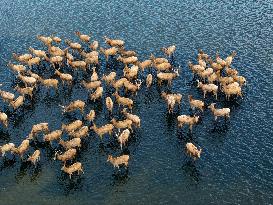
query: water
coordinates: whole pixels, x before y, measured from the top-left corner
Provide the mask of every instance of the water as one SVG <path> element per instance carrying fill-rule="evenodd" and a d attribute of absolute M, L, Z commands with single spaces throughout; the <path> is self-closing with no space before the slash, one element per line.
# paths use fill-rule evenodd
<path fill-rule="evenodd" d="M 177 1 L 173 0 L 165 1 L 70 1 L 12 1 L 2 0 L 0 10 L 0 57 L 0 74 L 5 90 L 12 90 L 15 80 L 14 76 L 6 65 L 11 58 L 11 52 L 24 53 L 30 45 L 42 49 L 42 45 L 34 38 L 38 34 L 49 35 L 55 31 L 60 37 L 78 40 L 72 32 L 79 30 L 84 33 L 92 32 L 93 38 L 99 40 L 104 45 L 101 37 L 105 35 L 124 39 L 128 49 L 136 50 L 141 60 L 147 59 L 150 53 L 161 55 L 159 47 L 176 43 L 177 49 L 174 60 L 176 66 L 181 65 L 182 75 L 174 81 L 172 90 L 184 94 L 182 109 L 172 116 L 166 115 L 166 106 L 159 96 L 160 89 L 155 86 L 149 91 L 143 88 L 135 99 L 136 103 L 134 112 L 142 118 L 142 126 L 131 139 L 125 153 L 129 153 L 131 158 L 128 171 L 116 171 L 106 162 L 107 154 L 119 155 L 121 151 L 116 143 L 107 137 L 101 145 L 95 133 L 91 132 L 77 159 L 83 163 L 85 174 L 80 176 L 73 176 L 72 181 L 60 171 L 61 163 L 52 160 L 53 151 L 41 144 L 32 144 L 31 152 L 36 146 L 42 150 L 41 164 L 36 169 L 18 160 L 14 162 L 2 160 L 0 164 L 0 204 L 123 204 L 209 204 L 272 204 L 273 181 L 272 177 L 273 161 L 271 157 L 273 153 L 272 133 L 271 129 L 272 119 L 272 74 L 273 62 L 272 1 L 264 1 Z M 188 93 L 200 98 L 202 94 L 190 83 L 192 76 L 187 67 L 187 62 L 194 59 L 200 47 L 211 55 L 218 51 L 225 56 L 235 49 L 238 53 L 233 64 L 248 81 L 243 100 L 227 102 L 221 97 L 217 105 L 231 107 L 231 118 L 226 124 L 221 119 L 219 124 L 215 124 L 210 111 L 206 110 L 202 116 L 202 123 L 195 127 L 191 136 L 187 129 L 177 130 L 176 119 L 177 114 L 190 114 L 187 98 Z M 30 131 L 32 125 L 44 121 L 48 122 L 52 130 L 60 128 L 62 122 L 68 122 L 80 117 L 79 113 L 63 117 L 57 104 L 66 104 L 70 101 L 78 99 L 87 100 L 87 95 L 84 89 L 77 85 L 73 89 L 71 93 L 65 89 L 56 94 L 52 91 L 49 95 L 43 87 L 37 94 L 33 106 L 26 106 L 19 114 L 8 113 L 12 120 L 8 130 L 2 130 L 0 144 L 12 141 L 18 145 Z M 184 146 L 187 141 L 192 141 L 202 147 L 204 151 L 200 160 L 194 163 L 185 155 Z M 95 107 L 98 114 L 96 122 L 100 125 L 109 121 L 105 108 L 99 104 L 88 103 L 86 112 Z M 1 102 L 1 109 L 7 110 L 7 106 Z M 102 63 L 100 75 L 106 67 Z M 212 103 L 212 97 L 205 102 Z M 47 77 L 51 74 L 45 73 Z"/>

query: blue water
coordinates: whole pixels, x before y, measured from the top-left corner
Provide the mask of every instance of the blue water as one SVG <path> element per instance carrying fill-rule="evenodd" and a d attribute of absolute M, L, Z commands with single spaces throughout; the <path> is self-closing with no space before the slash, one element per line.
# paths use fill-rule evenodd
<path fill-rule="evenodd" d="M 172 91 L 184 94 L 182 108 L 173 115 L 167 115 L 166 106 L 159 95 L 160 89 L 155 85 L 149 90 L 143 88 L 135 99 L 136 105 L 133 111 L 142 118 L 142 128 L 135 133 L 124 152 L 129 153 L 131 158 L 128 171 L 118 171 L 106 162 L 108 153 L 118 156 L 121 152 L 114 140 L 106 137 L 101 144 L 97 136 L 91 131 L 77 159 L 83 164 L 85 173 L 80 176 L 74 176 L 70 181 L 68 176 L 61 172 L 61 163 L 53 160 L 53 150 L 42 144 L 32 144 L 31 151 L 38 147 L 42 152 L 40 165 L 35 169 L 18 159 L 14 162 L 0 160 L 0 204 L 104 204 L 269 204 L 273 203 L 272 195 L 273 191 L 273 140 L 271 128 L 273 110 L 272 103 L 273 99 L 272 84 L 273 60 L 272 1 L 189 1 L 152 1 L 104 1 L 42 1 L 2 0 L 0 8 L 0 70 L 1 82 L 5 84 L 2 89 L 11 91 L 15 83 L 15 75 L 5 66 L 11 58 L 11 52 L 25 53 L 29 46 L 43 49 L 42 44 L 35 39 L 36 34 L 49 35 L 54 32 L 63 39 L 67 38 L 77 41 L 74 31 L 78 30 L 84 33 L 93 33 L 92 38 L 98 40 L 105 47 L 102 39 L 104 35 L 125 40 L 128 49 L 137 51 L 141 60 L 147 59 L 150 53 L 161 56 L 160 47 L 175 44 L 177 48 L 174 58 L 174 66 L 181 66 L 181 76 L 173 82 Z M 210 111 L 206 110 L 202 116 L 202 122 L 195 127 L 192 136 L 187 129 L 177 129 L 176 118 L 177 114 L 189 114 L 188 93 L 201 99 L 202 93 L 191 84 L 192 76 L 187 66 L 187 61 L 195 59 L 199 47 L 213 56 L 217 50 L 222 56 L 226 56 L 234 50 L 238 51 L 233 64 L 247 80 L 247 85 L 244 89 L 244 98 L 227 103 L 222 95 L 217 103 L 218 106 L 227 106 L 231 108 L 231 118 L 226 123 L 222 120 L 215 124 Z M 7 130 L 1 128 L 0 145 L 11 141 L 18 145 L 30 131 L 33 124 L 45 121 L 49 123 L 51 131 L 60 128 L 61 124 L 80 117 L 80 112 L 74 115 L 63 116 L 57 104 L 67 104 L 73 100 L 79 99 L 86 100 L 88 96 L 83 88 L 76 83 L 71 92 L 65 88 L 60 88 L 59 94 L 49 93 L 43 88 L 39 88 L 32 106 L 28 104 L 18 113 L 9 112 L 11 123 Z M 201 158 L 194 163 L 185 155 L 184 146 L 190 140 L 204 149 Z M 98 114 L 97 124 L 101 125 L 110 121 L 105 108 L 98 103 L 89 103 L 86 112 L 95 107 Z M 100 76 L 105 71 L 104 57 L 101 58 Z M 1 103 L 1 110 L 8 110 L 7 104 Z M 46 71 L 45 76 L 50 77 L 50 72 Z M 206 103 L 214 101 L 209 97 Z M 109 69 L 121 69 L 113 66 Z"/>

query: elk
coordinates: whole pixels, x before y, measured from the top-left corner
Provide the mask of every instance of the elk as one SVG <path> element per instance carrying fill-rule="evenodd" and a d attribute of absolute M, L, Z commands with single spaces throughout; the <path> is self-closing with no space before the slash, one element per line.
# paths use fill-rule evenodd
<path fill-rule="evenodd" d="M 199 120 L 199 116 L 193 116 L 193 117 L 186 115 L 181 115 L 177 117 L 178 123 L 178 127 L 183 127 L 184 124 L 188 124 L 190 129 L 191 132 L 192 130 L 193 125 L 197 124 Z"/>
<path fill-rule="evenodd" d="M 28 87 L 22 88 L 17 85 L 16 86 L 14 89 L 19 93 L 22 95 L 26 95 L 30 96 L 31 100 L 33 96 L 33 89 L 35 88 L 31 87 Z"/>
<path fill-rule="evenodd" d="M 9 102 L 9 105 L 13 107 L 14 110 L 18 109 L 18 108 L 24 104 L 24 98 L 25 100 L 24 96 L 19 96 L 14 100 Z"/>
<path fill-rule="evenodd" d="M 146 78 L 146 84 L 147 88 L 151 87 L 153 79 L 153 78 L 152 74 L 148 74 Z"/>
<path fill-rule="evenodd" d="M 228 68 L 230 66 L 232 62 L 234 57 L 235 57 L 237 53 L 234 51 L 225 59 L 226 65 Z"/>
<path fill-rule="evenodd" d="M 30 133 L 28 138 L 26 139 L 33 139 L 33 138 L 36 134 L 40 132 L 44 132 L 49 133 L 49 130 L 48 123 L 43 122 L 43 123 L 36 124 L 32 126 L 32 129 Z"/>
<path fill-rule="evenodd" d="M 83 115 L 84 112 L 85 102 L 84 102 L 80 100 L 78 100 L 71 102 L 69 105 L 65 106 L 60 106 L 63 108 L 63 112 L 72 112 L 78 109 L 80 110 Z"/>
<path fill-rule="evenodd" d="M 112 72 L 107 75 L 105 75 L 103 74 L 102 80 L 103 80 L 108 84 L 106 85 L 113 83 L 115 80 L 116 76 L 116 72 Z"/>
<path fill-rule="evenodd" d="M 67 82 L 70 86 L 72 83 L 73 77 L 71 77 L 73 76 L 67 73 L 61 73 L 58 69 L 57 71 L 56 69 L 55 74 L 59 76 L 61 80 L 63 85 L 64 85 L 64 82 Z"/>
<path fill-rule="evenodd" d="M 120 56 L 116 59 L 126 65 L 131 64 L 136 64 L 138 62 L 138 58 L 136 56 L 126 57 L 122 57 Z"/>
<path fill-rule="evenodd" d="M 17 148 L 13 148 L 12 151 L 13 152 L 16 154 L 20 155 L 21 159 L 23 158 L 24 153 L 28 150 L 29 146 L 29 141 L 30 140 L 26 139 L 22 141 L 21 145 Z"/>
<path fill-rule="evenodd" d="M 86 43 L 89 43 L 91 37 L 88 35 L 80 33 L 82 32 L 76 31 L 75 33 L 80 39 L 82 41 Z"/>
<path fill-rule="evenodd" d="M 156 64 L 153 66 L 156 68 L 157 72 L 158 73 L 162 71 L 170 71 L 172 67 L 170 63 L 168 62 L 162 62 L 164 63 Z"/>
<path fill-rule="evenodd" d="M 74 138 L 83 138 L 87 136 L 88 134 L 89 129 L 88 126 L 84 126 L 79 129 L 80 130 L 70 132 L 69 135 L 70 136 Z"/>
<path fill-rule="evenodd" d="M 106 107 L 109 112 L 112 113 L 113 107 L 113 102 L 111 98 L 112 97 L 106 97 Z"/>
<path fill-rule="evenodd" d="M 128 140 L 129 139 L 130 131 L 127 129 L 126 129 L 119 135 L 116 134 L 116 135 L 118 139 L 119 144 L 120 142 L 120 147 L 122 150 L 122 146 L 125 145 L 125 144 Z"/>
<path fill-rule="evenodd" d="M 195 158 L 200 158 L 200 157 L 202 150 L 201 148 L 199 151 L 195 145 L 191 143 L 187 143 L 186 146 L 186 151 L 187 153 L 191 158 L 192 156 L 195 161 L 197 159 Z"/>
<path fill-rule="evenodd" d="M 192 64 L 192 62 L 189 62 L 188 65 L 192 72 L 195 74 L 202 72 L 205 70 L 205 67 L 202 67 L 202 66 L 198 64 L 196 65 Z"/>
<path fill-rule="evenodd" d="M 82 48 L 81 44 L 73 42 L 69 40 L 65 40 L 65 43 L 72 49 L 79 50 L 83 49 Z"/>
<path fill-rule="evenodd" d="M 64 132 L 65 130 L 68 134 L 69 133 L 81 127 L 83 123 L 82 122 L 81 120 L 77 120 L 67 125 L 64 124 L 63 123 L 61 128 Z"/>
<path fill-rule="evenodd" d="M 239 83 L 240 85 L 241 86 L 246 85 L 246 78 L 245 77 L 236 75 L 236 76 L 233 77 L 234 81 Z"/>
<path fill-rule="evenodd" d="M 90 111 L 86 116 L 86 120 L 90 121 L 88 122 L 92 121 L 93 122 L 95 118 L 95 110 L 90 110 Z"/>
<path fill-rule="evenodd" d="M 35 49 L 31 47 L 30 46 L 29 51 L 35 55 L 36 56 L 41 58 L 42 59 L 47 57 L 46 52 L 42 50 L 35 50 Z"/>
<path fill-rule="evenodd" d="M 228 76 L 232 76 L 233 77 L 238 75 L 238 71 L 235 69 L 229 68 L 231 67 L 226 67 L 225 72 L 226 70 L 226 73 Z"/>
<path fill-rule="evenodd" d="M 132 132 L 132 124 L 133 122 L 131 120 L 127 119 L 121 121 L 117 121 L 114 117 L 110 122 L 118 129 L 119 132 L 121 128 L 122 129 L 126 129 L 127 128 L 131 130 Z"/>
<path fill-rule="evenodd" d="M 76 155 L 77 151 L 75 148 L 70 148 L 72 149 L 69 149 L 62 154 L 59 154 L 57 150 L 55 153 L 54 160 L 58 159 L 59 160 L 65 163 L 64 164 L 65 166 L 66 162 L 66 161 L 74 159 Z"/>
<path fill-rule="evenodd" d="M 136 83 L 134 84 L 127 80 L 127 81 L 124 82 L 124 86 L 127 93 L 128 91 L 128 90 L 137 95 L 137 91 L 140 89 L 142 82 L 142 80 L 136 80 Z"/>
<path fill-rule="evenodd" d="M 37 81 L 34 77 L 32 77 L 24 76 L 19 73 L 18 76 L 19 79 L 24 82 L 26 88 L 29 84 L 31 87 L 36 85 Z"/>
<path fill-rule="evenodd" d="M 166 48 L 164 47 L 161 49 L 164 53 L 166 55 L 169 57 L 171 57 L 175 51 L 176 50 L 176 46 L 175 45 L 171 45 L 173 46 L 170 46 Z"/>
<path fill-rule="evenodd" d="M 98 75 L 96 71 L 96 67 L 94 67 L 92 68 L 93 72 L 91 76 L 91 81 L 98 81 L 99 77 L 98 79 Z"/>
<path fill-rule="evenodd" d="M 119 51 L 122 57 L 128 57 L 137 56 L 137 53 L 135 51 L 129 50 L 125 50 L 124 47 L 120 47 Z"/>
<path fill-rule="evenodd" d="M 108 48 L 110 49 L 105 49 L 101 47 L 100 50 L 105 56 L 107 62 L 108 62 L 109 56 L 115 56 L 118 52 L 118 48 L 114 47 Z"/>
<path fill-rule="evenodd" d="M 96 89 L 101 86 L 101 81 L 92 81 L 88 83 L 89 82 L 83 81 L 82 80 L 82 85 L 88 90 L 92 89 Z"/>
<path fill-rule="evenodd" d="M 151 53 L 150 58 L 153 64 L 159 64 L 164 63 L 168 63 L 168 59 L 164 58 L 157 58 L 152 54 Z"/>
<path fill-rule="evenodd" d="M 129 98 L 119 96 L 117 92 L 116 92 L 112 95 L 115 96 L 117 102 L 120 107 L 120 105 L 127 106 L 128 106 L 129 109 L 132 110 L 133 104 L 133 100 L 132 100 Z"/>
<path fill-rule="evenodd" d="M 77 69 L 83 69 L 81 70 L 86 71 L 87 65 L 88 64 L 84 61 L 73 61 L 67 60 L 68 64 L 74 69 L 76 70 Z"/>
<path fill-rule="evenodd" d="M 56 67 L 55 66 L 56 63 L 60 68 L 63 62 L 63 59 L 65 59 L 61 56 L 51 56 L 50 58 L 46 58 L 46 61 L 50 62 L 55 70 Z"/>
<path fill-rule="evenodd" d="M 166 102 L 168 106 L 168 113 L 173 113 L 174 107 L 176 102 L 175 99 L 174 95 L 170 94 L 166 94 L 165 92 L 162 92 L 161 96 L 163 97 Z"/>
<path fill-rule="evenodd" d="M 8 117 L 6 113 L 2 112 L 0 112 L 0 121 L 7 129 L 8 125 Z"/>
<path fill-rule="evenodd" d="M 40 78 L 40 82 L 47 88 L 53 87 L 55 90 L 58 90 L 58 80 L 56 79 L 46 79 Z"/>
<path fill-rule="evenodd" d="M 51 45 L 52 41 L 53 41 L 51 37 L 41 36 L 43 35 L 37 35 L 37 39 L 41 41 L 47 46 Z"/>
<path fill-rule="evenodd" d="M 105 36 L 103 37 L 106 44 L 107 43 L 109 46 L 114 47 L 123 47 L 125 42 L 123 40 L 117 39 L 112 39 L 108 38 Z"/>
<path fill-rule="evenodd" d="M 49 45 L 48 50 L 49 53 L 52 57 L 56 56 L 60 56 L 61 57 L 65 56 L 65 51 L 60 48 L 56 46 L 53 46 Z"/>
<path fill-rule="evenodd" d="M 129 155 L 123 155 L 118 157 L 114 157 L 110 155 L 108 155 L 107 163 L 108 162 L 109 162 L 115 167 L 113 168 L 117 167 L 119 170 L 119 166 L 123 164 L 127 167 L 128 167 Z"/>
<path fill-rule="evenodd" d="M 15 96 L 14 94 L 9 92 L 0 90 L 0 95 L 2 98 L 4 102 L 10 102 L 14 100 Z"/>
<path fill-rule="evenodd" d="M 203 93 L 203 98 L 207 97 L 206 96 L 207 91 L 208 92 L 212 92 L 215 96 L 217 101 L 217 98 L 218 86 L 214 84 L 204 84 L 201 82 L 197 81 L 198 83 L 197 87 L 199 88 L 200 87 L 202 89 Z"/>
<path fill-rule="evenodd" d="M 203 113 L 204 109 L 205 105 L 203 101 L 195 99 L 193 99 L 192 95 L 189 95 L 188 97 L 191 109 L 194 110 L 196 108 L 200 109 Z"/>
<path fill-rule="evenodd" d="M 14 53 L 12 55 L 14 59 L 18 61 L 23 63 L 27 63 L 33 56 L 30 54 L 16 55 L 18 54 Z"/>
<path fill-rule="evenodd" d="M 241 88 L 238 83 L 236 82 L 231 84 L 230 84 L 226 86 L 223 86 L 222 90 L 225 94 L 226 95 L 226 99 L 229 101 L 231 95 L 236 95 L 241 97 L 242 99 L 242 95 Z M 237 83 L 238 85 L 236 85 Z"/>
<path fill-rule="evenodd" d="M 135 79 L 136 79 L 138 75 L 139 67 L 135 65 L 134 65 L 130 68 L 128 68 L 125 64 L 124 70 L 123 68 L 124 78 L 125 76 L 128 80 Z"/>
<path fill-rule="evenodd" d="M 44 134 L 43 140 L 46 142 L 50 142 L 50 145 L 52 141 L 60 139 L 62 135 L 62 130 L 56 130 L 52 132 L 45 135 Z"/>
<path fill-rule="evenodd" d="M 141 124 L 141 120 L 140 120 L 139 116 L 129 113 L 128 113 L 126 108 L 125 108 L 121 111 L 122 113 L 123 114 L 124 114 L 126 118 L 132 121 L 135 126 L 139 128 Z"/>
<path fill-rule="evenodd" d="M 94 103 L 97 99 L 102 98 L 103 92 L 103 87 L 98 87 L 95 91 L 94 93 L 90 94 L 90 99 L 94 101 Z"/>
<path fill-rule="evenodd" d="M 8 65 L 11 69 L 13 71 L 19 73 L 17 74 L 25 72 L 26 71 L 26 67 L 23 65 L 17 65 L 13 64 L 10 62 L 9 61 Z"/>
<path fill-rule="evenodd" d="M 143 73 L 144 69 L 148 68 L 152 66 L 152 60 L 148 60 L 150 59 L 146 60 L 142 62 L 138 62 L 138 64 L 137 64 L 142 71 Z"/>
<path fill-rule="evenodd" d="M 174 70 L 174 73 L 163 73 L 161 72 L 157 74 L 158 82 L 160 86 L 162 83 L 162 81 L 168 81 L 168 83 L 169 87 L 172 83 L 172 80 L 177 77 L 179 76 L 179 72 L 178 69 Z"/>
<path fill-rule="evenodd" d="M 81 138 L 74 138 L 68 141 L 65 141 L 61 139 L 59 142 L 60 146 L 61 145 L 67 150 L 74 148 L 80 148 L 81 146 Z"/>
<path fill-rule="evenodd" d="M 31 59 L 27 61 L 27 64 L 29 67 L 31 69 L 33 65 L 39 65 L 41 60 L 40 57 L 33 57 L 35 58 L 31 58 Z"/>
<path fill-rule="evenodd" d="M 111 83 L 112 87 L 114 87 L 116 91 L 116 93 L 119 89 L 120 88 L 123 86 L 125 81 L 127 81 L 127 79 L 126 78 L 122 78 L 116 81 L 114 81 Z"/>
<path fill-rule="evenodd" d="M 40 150 L 35 150 L 33 154 L 26 160 L 29 161 L 35 166 L 36 166 L 36 164 L 40 159 L 40 152 L 41 154 Z"/>
<path fill-rule="evenodd" d="M 84 173 L 83 170 L 82 164 L 79 162 L 77 162 L 73 164 L 68 167 L 65 166 L 65 163 L 61 169 L 63 171 L 68 174 L 69 174 L 70 180 L 71 178 L 71 177 L 74 172 L 78 172 L 78 176 L 80 173 L 80 172 Z"/>
<path fill-rule="evenodd" d="M 1 146 L 0 147 L 0 152 L 2 156 L 3 157 L 4 157 L 6 152 L 12 152 L 12 154 L 15 148 L 15 144 L 11 143 L 6 143 L 8 144 L 5 144 Z"/>
<path fill-rule="evenodd" d="M 222 117 L 229 118 L 230 116 L 230 109 L 228 108 L 216 109 L 215 107 L 215 103 L 213 103 L 209 106 L 207 107 L 210 108 L 215 118 L 215 122 L 217 119 L 217 117 Z"/>
<path fill-rule="evenodd" d="M 103 126 L 99 127 L 96 126 L 94 122 L 93 124 L 94 125 L 90 128 L 93 129 L 95 133 L 99 135 L 99 136 L 101 140 L 103 135 L 109 133 L 107 134 L 112 135 L 113 129 L 114 128 L 113 124 L 107 124 Z"/>
<path fill-rule="evenodd" d="M 97 41 L 93 41 L 89 46 L 89 48 L 93 50 L 93 51 L 97 50 L 99 46 L 99 42 Z"/>

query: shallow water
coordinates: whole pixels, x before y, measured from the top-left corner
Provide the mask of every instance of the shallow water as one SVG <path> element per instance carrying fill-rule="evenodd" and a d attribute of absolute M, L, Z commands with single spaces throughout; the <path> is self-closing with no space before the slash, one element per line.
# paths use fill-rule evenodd
<path fill-rule="evenodd" d="M 79 30 L 84 33 L 92 32 L 93 38 L 99 40 L 104 45 L 101 37 L 105 35 L 124 39 L 128 49 L 136 50 L 141 60 L 147 59 L 150 54 L 162 55 L 158 48 L 176 43 L 177 49 L 173 62 L 175 66 L 181 66 L 182 74 L 173 84 L 172 90 L 184 94 L 182 108 L 170 116 L 166 114 L 166 107 L 159 95 L 160 90 L 155 84 L 151 90 L 142 89 L 135 99 L 136 105 L 133 111 L 142 118 L 142 126 L 134 135 L 123 153 L 129 153 L 131 158 L 128 171 L 118 171 L 105 161 L 108 154 L 120 155 L 121 151 L 115 141 L 106 136 L 102 144 L 92 131 L 77 159 L 83 163 L 85 174 L 80 176 L 73 176 L 72 180 L 60 171 L 61 163 L 52 160 L 54 151 L 40 143 L 32 144 L 31 152 L 36 146 L 42 150 L 42 156 L 40 164 L 36 169 L 18 160 L 14 162 L 0 160 L 0 204 L 79 204 L 160 204 L 272 204 L 273 182 L 272 178 L 273 160 L 273 149 L 271 125 L 273 121 L 272 92 L 273 53 L 272 10 L 272 1 L 233 1 L 229 2 L 215 1 L 146 1 L 52 1 L 12 1 L 2 0 L 0 10 L 0 76 L 5 90 L 11 90 L 15 83 L 15 77 L 6 65 L 11 58 L 11 52 L 24 53 L 30 45 L 42 49 L 42 45 L 34 38 L 38 34 L 49 35 L 55 31 L 60 37 L 78 40 L 72 32 Z M 187 98 L 188 93 L 200 98 L 202 94 L 191 84 L 192 76 L 187 67 L 188 60 L 194 60 L 198 47 L 213 55 L 218 50 L 223 57 L 235 49 L 238 53 L 233 64 L 248 81 L 243 100 L 226 102 L 222 95 L 217 103 L 220 106 L 228 106 L 232 108 L 231 119 L 225 123 L 222 119 L 216 125 L 209 110 L 204 111 L 201 123 L 195 127 L 192 136 L 186 128 L 178 130 L 176 122 L 177 114 L 190 114 Z M 80 113 L 62 116 L 59 104 L 66 104 L 70 101 L 78 99 L 87 100 L 87 94 L 82 87 L 75 85 L 72 91 L 60 88 L 58 95 L 52 91 L 48 94 L 44 88 L 40 88 L 31 107 L 30 103 L 16 114 L 10 112 L 9 116 L 12 120 L 8 130 L 2 129 L 0 144 L 12 141 L 18 145 L 30 131 L 32 125 L 44 121 L 48 122 L 52 130 L 60 128 L 61 124 L 80 117 Z M 184 146 L 187 141 L 192 141 L 204 149 L 201 159 L 194 163 L 185 155 Z M 95 108 L 98 113 L 97 123 L 100 125 L 110 121 L 105 109 L 100 103 L 88 103 L 86 111 Z M 103 62 L 100 68 L 100 75 L 106 68 Z M 7 106 L 1 102 L 1 110 L 8 110 Z M 214 101 L 210 96 L 206 103 Z M 44 76 L 49 77 L 51 72 L 46 72 Z M 116 68 L 116 64 L 109 69 Z"/>

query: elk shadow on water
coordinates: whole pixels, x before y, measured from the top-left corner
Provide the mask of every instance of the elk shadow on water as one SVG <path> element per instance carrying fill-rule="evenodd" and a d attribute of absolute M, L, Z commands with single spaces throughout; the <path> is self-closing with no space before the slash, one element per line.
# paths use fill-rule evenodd
<path fill-rule="evenodd" d="M 196 185 L 199 184 L 200 180 L 201 180 L 201 176 L 202 176 L 196 165 L 196 161 L 192 159 L 188 159 L 188 157 L 185 158 L 187 159 L 185 159 L 183 164 L 181 168 L 187 177 L 189 177 Z"/>
<path fill-rule="evenodd" d="M 79 174 L 75 173 L 71 176 L 71 180 L 69 177 L 70 176 L 63 172 L 61 172 L 57 177 L 57 182 L 59 186 L 60 186 L 62 190 L 64 195 L 67 196 L 71 193 L 73 194 L 76 192 L 74 191 L 79 191 L 83 190 L 83 178 L 84 178 L 82 174 L 78 175 Z"/>

